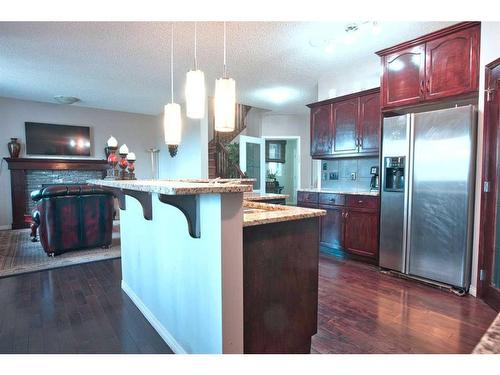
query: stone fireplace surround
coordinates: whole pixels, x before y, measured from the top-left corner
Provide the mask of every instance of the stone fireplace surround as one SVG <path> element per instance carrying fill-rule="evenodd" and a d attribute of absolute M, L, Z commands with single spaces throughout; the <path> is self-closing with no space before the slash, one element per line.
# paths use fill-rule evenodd
<path fill-rule="evenodd" d="M 13 218 L 12 229 L 19 229 L 29 227 L 29 223 L 25 221 L 25 215 L 29 215 L 34 205 L 30 198 L 31 191 L 36 190 L 48 185 L 55 184 L 70 184 L 85 183 L 86 180 L 105 177 L 108 165 L 106 160 L 83 159 L 20 158 L 6 158 L 11 175 L 12 214 Z"/>

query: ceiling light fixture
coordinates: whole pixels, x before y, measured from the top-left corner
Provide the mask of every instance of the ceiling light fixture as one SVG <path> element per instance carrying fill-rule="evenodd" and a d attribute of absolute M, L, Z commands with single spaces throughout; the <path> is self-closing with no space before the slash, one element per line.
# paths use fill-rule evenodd
<path fill-rule="evenodd" d="M 195 21 L 194 28 L 194 70 L 187 71 L 185 92 L 186 98 L 186 111 L 187 117 L 194 119 L 202 119 L 205 115 L 205 104 L 206 100 L 205 89 L 205 80 L 204 71 L 198 70 L 197 57 L 197 24 Z"/>
<path fill-rule="evenodd" d="M 379 35 L 381 32 L 381 28 L 378 22 L 374 21 L 372 23 L 372 33 L 375 35 Z"/>
<path fill-rule="evenodd" d="M 224 27 L 223 74 L 222 78 L 217 79 L 215 85 L 214 114 L 215 130 L 221 132 L 232 132 L 235 128 L 235 110 L 236 102 L 235 81 L 232 79 L 227 77 L 226 54 L 226 22 L 224 22 Z"/>
<path fill-rule="evenodd" d="M 164 132 L 165 142 L 168 146 L 169 152 L 172 158 L 177 154 L 178 146 L 181 140 L 181 129 L 182 125 L 180 104 L 174 103 L 174 78 L 173 69 L 174 49 L 173 45 L 174 41 L 174 25 L 172 22 L 171 29 L 171 60 L 170 64 L 171 76 L 171 102 L 164 106 Z"/>
<path fill-rule="evenodd" d="M 55 95 L 57 96 L 54 96 L 54 100 L 61 104 L 66 104 L 70 105 L 80 101 L 80 99 L 76 97 L 59 95 Z"/>

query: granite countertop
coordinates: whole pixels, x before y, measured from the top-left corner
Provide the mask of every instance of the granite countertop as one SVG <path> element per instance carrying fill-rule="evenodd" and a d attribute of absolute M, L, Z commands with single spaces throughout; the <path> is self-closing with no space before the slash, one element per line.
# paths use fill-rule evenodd
<path fill-rule="evenodd" d="M 288 199 L 290 195 L 286 194 L 266 193 L 258 193 L 250 192 L 248 193 L 244 193 L 244 199 L 250 201 L 262 201 L 280 199 Z"/>
<path fill-rule="evenodd" d="M 252 186 L 248 184 L 244 184 L 241 180 L 237 179 L 215 180 L 121 180 L 93 179 L 86 182 L 90 184 L 104 187 L 133 190 L 170 195 L 210 194 L 211 193 L 239 193 L 252 191 Z"/>
<path fill-rule="evenodd" d="M 379 192 L 377 191 L 346 191 L 337 189 L 319 188 L 305 188 L 303 189 L 298 189 L 298 191 L 308 192 L 325 193 L 345 194 L 346 195 L 360 195 L 375 196 L 379 196 Z"/>
<path fill-rule="evenodd" d="M 496 318 L 490 326 L 473 351 L 474 354 L 500 354 L 500 314 L 498 314 Z"/>
<path fill-rule="evenodd" d="M 321 209 L 313 209 L 300 207 L 279 205 L 248 201 L 244 201 L 243 204 L 244 215 L 243 226 L 245 227 L 287 221 L 298 220 L 322 216 L 326 215 L 326 211 Z"/>

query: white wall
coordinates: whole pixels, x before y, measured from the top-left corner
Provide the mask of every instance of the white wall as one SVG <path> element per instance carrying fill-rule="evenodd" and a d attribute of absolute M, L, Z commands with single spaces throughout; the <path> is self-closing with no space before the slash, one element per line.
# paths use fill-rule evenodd
<path fill-rule="evenodd" d="M 320 77 L 318 81 L 318 101 L 361 91 L 381 86 L 380 85 L 380 60 L 378 56 L 374 54 L 365 59 L 360 63 L 355 64 L 351 64 L 349 68 L 340 70 L 332 69 L 332 74 Z"/>
<path fill-rule="evenodd" d="M 484 112 L 485 66 L 496 59 L 500 57 L 500 22 L 482 22 L 481 28 L 480 65 L 480 82 L 479 95 L 478 118 L 477 150 L 476 179 L 475 212 L 473 248 L 472 273 L 471 294 L 475 295 L 477 286 L 478 261 L 479 241 L 480 202 L 481 191 L 483 140 L 483 116 Z"/>
<path fill-rule="evenodd" d="M 135 152 L 137 157 L 136 174 L 138 178 L 150 178 L 150 164 L 146 150 L 156 145 L 156 125 L 157 121 L 155 116 L 80 107 L 20 100 L 0 97 L 0 157 L 8 157 L 7 144 L 11 137 L 17 137 L 22 144 L 21 157 L 25 156 L 25 136 L 24 123 L 28 121 L 74 125 L 85 125 L 91 127 L 93 147 L 93 157 L 100 159 L 105 159 L 104 149 L 107 139 L 112 135 L 116 137 L 120 145 L 126 143 L 130 150 Z M 0 170 L 0 228 L 10 227 L 12 220 L 11 204 L 10 175 L 4 160 Z"/>
<path fill-rule="evenodd" d="M 262 116 L 262 128 L 261 135 L 267 137 L 275 137 L 278 139 L 282 136 L 300 136 L 301 169 L 300 173 L 301 175 L 300 188 L 307 188 L 312 186 L 311 176 L 312 166 L 312 159 L 310 156 L 310 136 L 309 115 L 281 115 L 269 113 Z"/>
<path fill-rule="evenodd" d="M 157 134 L 156 147 L 160 149 L 159 158 L 159 178 L 164 179 L 189 178 L 208 178 L 208 116 L 200 120 L 196 120 L 188 119 L 185 115 L 185 105 L 181 104 L 182 122 L 182 129 L 181 144 L 179 145 L 176 157 L 171 157 L 168 151 L 168 148 L 164 141 L 163 120 L 163 113 L 156 118 L 157 128 Z"/>

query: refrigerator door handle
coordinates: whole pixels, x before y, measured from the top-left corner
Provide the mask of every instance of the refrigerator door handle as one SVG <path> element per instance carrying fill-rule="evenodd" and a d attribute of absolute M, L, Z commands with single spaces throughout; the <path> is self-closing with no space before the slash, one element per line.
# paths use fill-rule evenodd
<path fill-rule="evenodd" d="M 409 135 L 409 141 L 408 148 L 409 146 L 407 168 L 407 182 L 404 191 L 405 198 L 404 213 L 404 217 L 405 219 L 403 225 L 404 230 L 403 241 L 403 251 L 404 257 L 403 261 L 405 273 L 409 273 L 409 268 L 411 245 L 410 247 L 411 239 L 411 227 L 412 205 L 413 183 L 414 157 L 414 138 L 415 114 L 412 114 L 407 117 L 407 131 Z"/>

